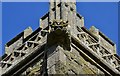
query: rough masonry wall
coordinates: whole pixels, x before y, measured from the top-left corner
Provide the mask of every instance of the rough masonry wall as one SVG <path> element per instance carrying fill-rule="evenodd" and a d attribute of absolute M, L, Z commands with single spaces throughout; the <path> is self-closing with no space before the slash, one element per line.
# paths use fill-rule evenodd
<path fill-rule="evenodd" d="M 48 56 L 47 60 L 47 64 L 48 74 L 64 74 L 68 75 L 73 74 L 77 75 L 80 74 L 104 74 L 104 73 L 88 61 L 83 57 L 81 56 L 80 52 L 79 52 L 74 48 L 72 47 L 71 51 L 65 50 L 60 46 L 55 45 L 50 48 L 49 49 L 48 53 L 47 57 Z"/>
<path fill-rule="evenodd" d="M 71 51 L 65 50 L 60 46 L 58 45 L 54 45 L 47 49 L 48 52 L 47 53 L 47 69 L 48 75 L 55 74 L 63 74 L 61 75 L 66 74 L 64 75 L 68 76 L 72 74 L 76 75 L 83 74 L 104 74 L 104 73 L 88 61 L 82 56 L 80 52 L 78 52 L 74 47 L 70 47 L 72 48 Z M 35 64 L 30 65 L 28 69 L 20 75 L 32 76 L 30 75 L 41 75 L 40 73 L 45 69 L 41 68 L 46 66 L 42 65 L 44 64 L 43 59 L 41 59 L 37 62 L 35 62 Z"/>

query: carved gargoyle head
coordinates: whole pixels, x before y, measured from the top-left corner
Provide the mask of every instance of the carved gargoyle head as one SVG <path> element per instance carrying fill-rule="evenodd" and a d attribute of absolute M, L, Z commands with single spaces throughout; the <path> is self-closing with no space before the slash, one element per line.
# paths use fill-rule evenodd
<path fill-rule="evenodd" d="M 67 49 L 68 50 L 72 49 L 70 48 L 70 44 L 71 40 L 70 33 L 67 26 L 68 26 L 68 21 L 59 20 L 57 21 L 58 20 L 53 20 L 53 22 L 51 22 L 50 27 L 51 29 L 48 35 L 48 41 L 47 41 L 49 46 L 57 43 L 58 45 L 63 46 L 63 48 Z"/>

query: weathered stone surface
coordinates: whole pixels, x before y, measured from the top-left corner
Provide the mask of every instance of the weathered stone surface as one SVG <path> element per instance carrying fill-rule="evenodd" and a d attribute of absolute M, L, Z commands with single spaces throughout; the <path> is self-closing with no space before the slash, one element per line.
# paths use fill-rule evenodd
<path fill-rule="evenodd" d="M 51 0 L 49 12 L 40 19 L 40 27 L 36 30 L 33 33 L 31 28 L 29 28 L 25 30 L 5 45 L 5 54 L 0 62 L 0 75 L 5 76 L 14 76 L 18 75 L 33 76 L 33 75 L 38 76 L 46 76 L 46 75 L 50 76 L 59 75 L 66 76 L 70 76 L 74 75 L 76 76 L 81 74 L 102 75 L 108 75 L 112 76 L 117 74 L 120 75 L 120 59 L 118 55 L 116 53 L 116 47 L 114 43 L 112 41 L 96 28 L 94 26 L 89 29 L 91 30 L 87 30 L 84 26 L 84 17 L 83 17 L 76 12 L 76 3 L 74 2 L 59 2 L 63 0 L 58 0 L 54 2 L 56 0 Z"/>

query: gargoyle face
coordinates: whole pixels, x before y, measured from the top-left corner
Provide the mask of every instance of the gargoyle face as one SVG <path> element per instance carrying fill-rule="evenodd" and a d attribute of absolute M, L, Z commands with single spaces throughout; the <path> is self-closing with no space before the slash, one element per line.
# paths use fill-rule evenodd
<path fill-rule="evenodd" d="M 48 41 L 47 41 L 49 46 L 52 44 L 56 44 L 56 43 L 60 45 L 65 49 L 70 50 L 71 49 L 70 46 L 71 37 L 70 36 L 70 31 L 68 29 L 68 20 L 67 22 L 62 20 L 59 21 L 55 20 L 52 22 L 50 22 L 50 29 L 51 27 L 50 32 L 48 35 Z M 54 40 L 54 41 L 53 42 L 53 40 Z"/>

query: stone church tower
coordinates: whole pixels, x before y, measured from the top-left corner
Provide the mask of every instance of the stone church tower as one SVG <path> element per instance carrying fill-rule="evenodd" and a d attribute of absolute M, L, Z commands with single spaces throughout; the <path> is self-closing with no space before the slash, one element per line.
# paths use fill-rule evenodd
<path fill-rule="evenodd" d="M 75 76 L 85 74 L 102 75 L 115 76 L 120 74 L 120 59 L 118 55 L 116 53 L 116 45 L 98 29 L 93 26 L 89 30 L 85 28 L 84 23 L 84 17 L 83 17 L 76 12 L 76 2 L 67 2 L 60 0 L 51 0 L 50 3 L 50 7 L 49 12 L 40 19 L 40 27 L 34 31 L 29 27 L 22 32 L 10 41 L 5 45 L 5 54 L 1 57 L 2 59 L 0 62 L 1 65 L 0 70 L 2 76 L 44 76 L 59 75 L 64 76 L 62 75 L 69 76 L 73 75 Z"/>

